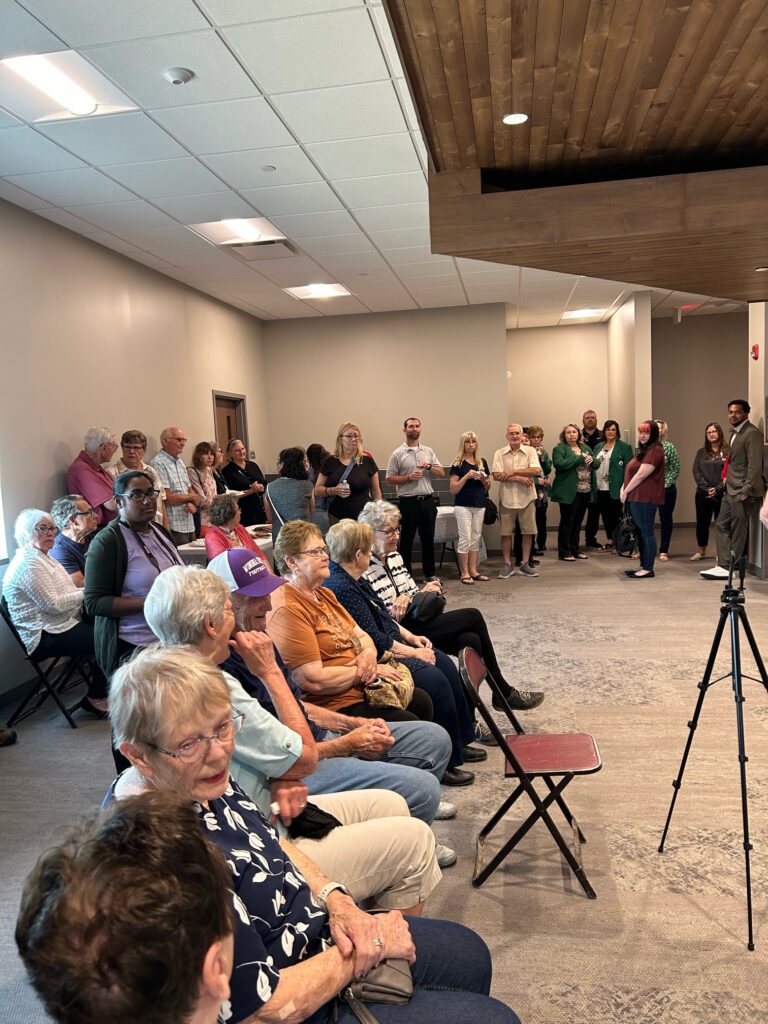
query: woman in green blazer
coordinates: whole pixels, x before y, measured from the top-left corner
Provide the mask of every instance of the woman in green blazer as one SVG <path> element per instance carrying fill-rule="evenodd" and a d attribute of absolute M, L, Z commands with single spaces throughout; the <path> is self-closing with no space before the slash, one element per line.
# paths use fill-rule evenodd
<path fill-rule="evenodd" d="M 571 561 L 588 558 L 579 548 L 581 526 L 587 507 L 593 498 L 595 485 L 593 453 L 587 445 L 581 442 L 581 431 L 576 424 L 568 423 L 560 433 L 560 443 L 553 449 L 552 460 L 556 473 L 551 492 L 551 500 L 560 504 L 560 521 L 558 531 L 558 552 L 560 560 Z"/>
<path fill-rule="evenodd" d="M 605 547 L 613 547 L 612 539 L 620 518 L 622 505 L 619 495 L 623 483 L 626 466 L 635 454 L 630 445 L 621 439 L 620 427 L 617 421 L 608 418 L 603 427 L 604 441 L 597 445 L 594 450 L 596 489 L 596 501 L 608 541 Z"/>

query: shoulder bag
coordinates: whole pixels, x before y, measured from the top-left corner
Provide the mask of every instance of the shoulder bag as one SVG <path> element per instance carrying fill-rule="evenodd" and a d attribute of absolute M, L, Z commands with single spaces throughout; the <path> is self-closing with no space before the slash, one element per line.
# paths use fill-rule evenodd
<path fill-rule="evenodd" d="M 394 681 L 377 677 L 364 685 L 364 697 L 365 703 L 372 707 L 406 709 L 413 698 L 414 684 L 412 674 L 407 666 L 390 658 L 388 663 L 395 664 L 400 674 L 400 678 Z"/>
<path fill-rule="evenodd" d="M 625 503 L 619 523 L 614 532 L 612 538 L 616 552 L 621 556 L 626 557 L 631 557 L 637 545 L 637 528 L 629 512 Z"/>
<path fill-rule="evenodd" d="M 428 591 L 420 591 L 414 596 L 402 621 L 406 628 L 418 627 L 434 620 L 443 612 L 446 604 L 446 599 L 441 592 L 430 590 Z"/>

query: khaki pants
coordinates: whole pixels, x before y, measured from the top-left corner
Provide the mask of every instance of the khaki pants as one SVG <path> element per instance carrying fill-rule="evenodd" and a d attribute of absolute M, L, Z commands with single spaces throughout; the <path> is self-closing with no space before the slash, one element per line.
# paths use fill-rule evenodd
<path fill-rule="evenodd" d="M 329 879 L 343 883 L 355 901 L 360 902 L 372 897 L 376 903 L 388 909 L 405 909 L 425 900 L 440 880 L 441 872 L 436 862 L 434 834 L 424 822 L 410 817 L 405 800 L 397 794 L 374 789 L 312 796 L 310 801 L 336 817 L 343 823 L 321 840 L 295 839 L 294 844 L 318 865 Z"/>

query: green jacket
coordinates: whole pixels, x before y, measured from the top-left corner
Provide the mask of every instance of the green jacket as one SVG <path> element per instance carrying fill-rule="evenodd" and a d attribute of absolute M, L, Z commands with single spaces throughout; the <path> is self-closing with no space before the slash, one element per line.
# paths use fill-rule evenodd
<path fill-rule="evenodd" d="M 620 491 L 623 484 L 627 464 L 635 456 L 632 447 L 626 442 L 622 440 L 616 440 L 614 452 L 611 457 L 609 468 L 609 493 L 611 498 L 618 500 L 620 496 Z M 600 453 L 605 446 L 605 442 L 600 442 L 594 450 L 594 454 L 596 465 Z"/>
<path fill-rule="evenodd" d="M 585 444 L 580 442 L 581 455 L 576 455 L 568 444 L 562 443 L 557 445 L 552 451 L 552 460 L 556 473 L 551 492 L 551 500 L 559 503 L 570 504 L 574 501 L 577 493 L 578 477 L 578 467 L 585 463 L 585 455 L 593 455 L 592 450 Z M 592 492 L 589 501 L 595 501 L 595 476 L 593 463 L 591 475 L 591 482 Z"/>
<path fill-rule="evenodd" d="M 113 600 L 121 595 L 128 562 L 128 552 L 119 518 L 111 522 L 94 536 L 89 546 L 86 559 L 84 595 L 85 610 L 94 618 L 94 644 L 96 660 L 104 673 L 109 676 L 118 666 L 119 617 L 113 615 Z M 153 528 L 160 531 L 175 548 L 172 537 L 161 525 L 153 523 Z"/>
<path fill-rule="evenodd" d="M 547 477 L 549 476 L 552 470 L 552 460 L 544 448 L 539 455 L 537 452 L 542 471 L 542 475 L 533 479 L 534 488 L 542 487 L 540 483 L 542 476 Z M 551 485 L 543 488 L 544 492 L 548 494 L 550 490 Z"/>

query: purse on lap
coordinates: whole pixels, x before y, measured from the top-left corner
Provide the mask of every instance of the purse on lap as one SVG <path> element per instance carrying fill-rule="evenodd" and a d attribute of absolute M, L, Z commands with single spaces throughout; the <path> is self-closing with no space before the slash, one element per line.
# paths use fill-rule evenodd
<path fill-rule="evenodd" d="M 395 681 L 378 677 L 364 685 L 364 700 L 371 707 L 406 709 L 413 697 L 414 689 L 414 683 L 412 675 L 408 667 L 400 662 L 395 663 L 390 658 L 390 663 L 394 663 L 398 669 L 401 677 Z"/>
<path fill-rule="evenodd" d="M 339 994 L 339 998 L 346 1002 L 361 1024 L 378 1024 L 378 1020 L 365 1004 L 369 1002 L 393 1004 L 403 1004 L 409 1001 L 413 993 L 413 981 L 409 963 L 404 959 L 384 959 L 364 978 L 355 979 Z"/>

